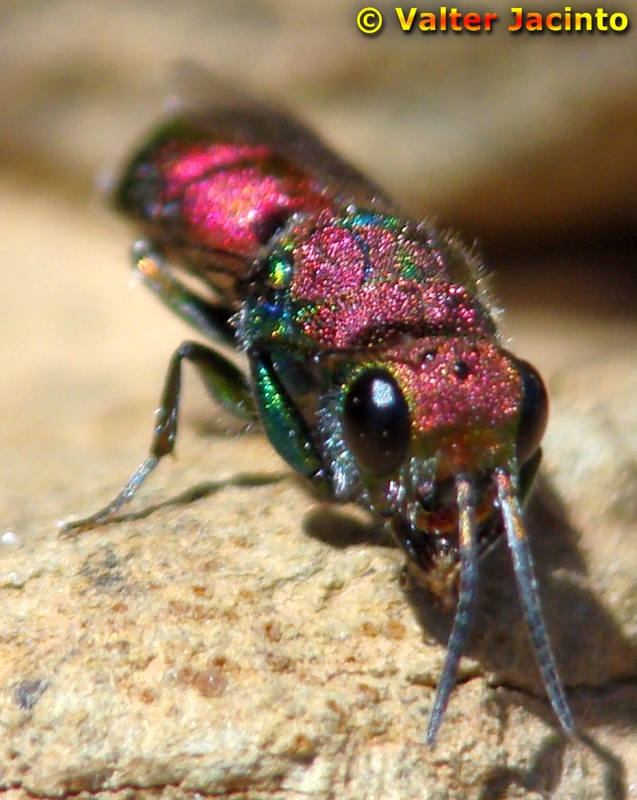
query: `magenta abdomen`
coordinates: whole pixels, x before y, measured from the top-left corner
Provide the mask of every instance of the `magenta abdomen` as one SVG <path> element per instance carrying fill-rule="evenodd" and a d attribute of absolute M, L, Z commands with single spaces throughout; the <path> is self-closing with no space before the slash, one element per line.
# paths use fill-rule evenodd
<path fill-rule="evenodd" d="M 293 213 L 318 211 L 331 205 L 313 178 L 265 145 L 251 145 L 212 141 L 197 130 L 196 124 L 177 120 L 163 130 L 135 158 L 125 171 L 115 194 L 115 203 L 118 208 L 141 223 L 154 240 L 160 241 L 174 254 L 183 249 L 185 261 L 195 248 L 199 257 L 207 252 L 212 261 L 220 250 L 242 258 L 254 258 L 262 247 Z"/>

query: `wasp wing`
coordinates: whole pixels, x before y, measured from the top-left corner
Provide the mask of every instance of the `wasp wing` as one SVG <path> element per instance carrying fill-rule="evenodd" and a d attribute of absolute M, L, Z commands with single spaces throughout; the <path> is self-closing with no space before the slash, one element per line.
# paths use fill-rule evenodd
<path fill-rule="evenodd" d="M 226 137 L 228 141 L 268 147 L 293 168 L 305 173 L 338 206 L 344 207 L 351 204 L 359 208 L 392 215 L 404 215 L 402 209 L 383 191 L 346 160 L 338 155 L 311 129 L 296 119 L 294 115 L 282 109 L 277 102 L 262 102 L 233 86 L 218 76 L 191 62 L 184 61 L 174 65 L 172 80 L 175 90 L 172 106 L 185 114 L 192 114 L 216 137 Z"/>

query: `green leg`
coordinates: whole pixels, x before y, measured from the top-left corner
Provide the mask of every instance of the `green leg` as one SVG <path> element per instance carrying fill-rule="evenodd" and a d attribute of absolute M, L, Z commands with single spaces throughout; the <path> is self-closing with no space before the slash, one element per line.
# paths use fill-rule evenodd
<path fill-rule="evenodd" d="M 133 251 L 133 272 L 153 294 L 157 296 L 164 305 L 204 336 L 225 345 L 236 346 L 235 331 L 229 321 L 235 310 L 222 305 L 217 306 L 202 299 L 175 278 L 166 267 L 161 253 L 153 249 L 152 243 L 140 239 L 135 245 Z"/>
<path fill-rule="evenodd" d="M 310 480 L 317 489 L 331 493 L 329 478 L 323 466 L 309 428 L 276 373 L 270 357 L 265 351 L 254 348 L 248 352 L 250 362 L 254 396 L 260 419 L 268 438 L 281 457 L 297 472 Z"/>
<path fill-rule="evenodd" d="M 246 377 L 236 366 L 215 351 L 196 342 L 187 341 L 181 345 L 171 358 L 156 418 L 149 454 L 114 500 L 98 512 L 80 520 L 64 522 L 59 526 L 63 534 L 77 533 L 111 521 L 119 509 L 131 499 L 163 457 L 173 452 L 178 430 L 178 416 L 181 397 L 181 377 L 182 361 L 187 360 L 196 367 L 208 392 L 216 402 L 233 415 L 247 419 L 253 419 L 255 415 L 254 404 Z"/>

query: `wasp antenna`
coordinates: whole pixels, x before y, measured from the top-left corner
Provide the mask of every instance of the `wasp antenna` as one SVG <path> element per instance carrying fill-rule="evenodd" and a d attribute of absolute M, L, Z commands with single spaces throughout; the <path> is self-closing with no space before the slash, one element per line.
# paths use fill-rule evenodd
<path fill-rule="evenodd" d="M 519 595 L 548 697 L 555 713 L 564 731 L 571 736 L 576 736 L 575 725 L 557 669 L 541 608 L 533 562 L 523 521 L 521 508 L 513 478 L 510 472 L 501 468 L 496 470 L 495 476 L 499 501 L 508 544 L 511 554 Z"/>
<path fill-rule="evenodd" d="M 452 630 L 449 638 L 445 662 L 430 714 L 426 738 L 427 743 L 431 748 L 435 743 L 438 731 L 452 691 L 456 683 L 458 665 L 466 644 L 473 615 L 478 577 L 478 560 L 475 524 L 475 496 L 473 484 L 470 478 L 459 476 L 456 480 L 456 489 L 459 524 L 460 580 L 458 601 Z"/>

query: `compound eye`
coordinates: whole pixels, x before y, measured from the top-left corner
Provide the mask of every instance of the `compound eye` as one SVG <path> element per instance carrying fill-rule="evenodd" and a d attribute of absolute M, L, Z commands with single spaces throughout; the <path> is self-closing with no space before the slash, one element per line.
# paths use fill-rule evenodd
<path fill-rule="evenodd" d="M 548 417 L 548 398 L 544 382 L 535 368 L 527 362 L 513 357 L 514 363 L 520 375 L 522 382 L 522 402 L 517 437 L 517 449 L 518 461 L 520 465 L 524 464 L 538 449 L 547 425 Z"/>
<path fill-rule="evenodd" d="M 346 395 L 343 412 L 343 429 L 345 442 L 363 472 L 374 478 L 381 478 L 393 472 L 405 459 L 410 441 L 410 422 L 408 406 L 394 378 L 383 369 L 375 368 L 366 371 L 354 380 Z"/>

